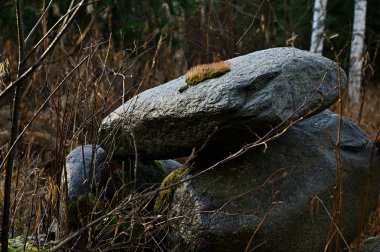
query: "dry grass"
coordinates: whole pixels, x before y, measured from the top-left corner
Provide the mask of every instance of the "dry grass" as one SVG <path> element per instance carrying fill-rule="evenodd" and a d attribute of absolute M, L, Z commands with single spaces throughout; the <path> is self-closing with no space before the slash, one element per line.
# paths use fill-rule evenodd
<path fill-rule="evenodd" d="M 366 235 L 371 236 L 379 236 L 380 234 L 380 196 L 378 200 L 378 205 L 379 207 L 371 214 L 368 225 L 366 229 Z"/>
<path fill-rule="evenodd" d="M 373 83 L 367 86 L 364 96 L 364 99 L 362 107 L 362 111 L 360 111 L 360 106 L 354 106 L 350 105 L 346 107 L 345 112 L 345 116 L 356 123 L 374 140 L 374 138 L 380 125 L 380 83 L 376 84 Z"/>
<path fill-rule="evenodd" d="M 64 166 L 65 158 L 69 151 L 79 145 L 98 142 L 98 129 L 102 119 L 115 108 L 121 105 L 123 100 L 127 100 L 139 92 L 163 82 L 163 78 L 167 78 L 174 72 L 153 76 L 157 65 L 152 64 L 152 54 L 156 54 L 154 40 L 144 46 L 150 45 L 153 49 L 139 52 L 141 48 L 128 51 L 116 51 L 110 40 L 89 40 L 72 54 L 65 55 L 61 47 L 57 48 L 41 67 L 37 69 L 27 82 L 29 86 L 22 99 L 20 122 L 20 131 L 28 123 L 50 95 L 50 99 L 32 123 L 19 143 L 13 174 L 11 201 L 11 230 L 13 238 L 20 235 L 46 246 L 46 240 L 42 241 L 37 237 L 46 237 L 54 226 L 58 219 L 60 175 Z M 0 124 L 0 162 L 7 152 L 10 132 L 10 106 L 6 105 L 0 108 L 1 119 Z M 6 41 L 9 61 L 14 65 L 16 61 L 16 49 L 10 41 Z M 2 171 L 0 181 L 0 209 L 2 211 L 4 171 Z M 163 52 L 157 51 L 157 57 L 162 57 Z M 138 215 L 148 215 L 146 211 L 141 211 Z M 119 228 L 119 232 L 114 233 L 118 236 L 120 232 L 128 232 Z M 58 86 L 69 75 L 68 79 Z M 0 37 L 0 45 L 3 43 Z M 142 60 L 138 64 L 137 59 Z"/>

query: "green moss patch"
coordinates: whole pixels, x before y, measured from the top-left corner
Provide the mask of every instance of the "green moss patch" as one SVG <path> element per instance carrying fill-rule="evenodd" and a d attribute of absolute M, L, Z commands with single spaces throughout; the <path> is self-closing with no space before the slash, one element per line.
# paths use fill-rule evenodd
<path fill-rule="evenodd" d="M 13 252 L 17 252 L 26 251 L 35 252 L 40 251 L 44 252 L 45 251 L 49 251 L 49 249 L 44 247 L 44 248 L 38 246 L 28 242 L 25 243 L 23 238 L 21 237 L 23 236 L 19 236 L 8 240 L 8 251 Z M 1 250 L 1 245 L 0 248 Z M 25 248 L 24 246 L 25 244 Z"/>
<path fill-rule="evenodd" d="M 87 221 L 90 216 L 99 216 L 107 212 L 107 208 L 102 201 L 97 198 L 91 193 L 87 193 L 86 195 L 82 195 L 77 198 L 69 203 L 69 216 L 71 217 L 67 220 L 71 222 L 71 227 L 77 228 L 83 226 Z"/>
<path fill-rule="evenodd" d="M 166 189 L 159 192 L 159 194 L 155 200 L 154 209 L 155 210 L 159 212 L 164 212 L 170 204 L 173 198 L 175 187 L 171 187 L 171 188 Z M 167 176 L 166 176 L 161 185 L 160 188 L 163 188 L 174 184 L 180 181 L 184 176 L 188 174 L 189 170 L 190 169 L 186 166 L 182 166 L 184 167 L 179 168 L 172 172 Z"/>
<path fill-rule="evenodd" d="M 154 160 L 153 163 L 154 167 L 158 169 L 158 170 L 164 174 L 166 173 L 165 170 L 162 165 L 160 161 L 158 160 Z"/>

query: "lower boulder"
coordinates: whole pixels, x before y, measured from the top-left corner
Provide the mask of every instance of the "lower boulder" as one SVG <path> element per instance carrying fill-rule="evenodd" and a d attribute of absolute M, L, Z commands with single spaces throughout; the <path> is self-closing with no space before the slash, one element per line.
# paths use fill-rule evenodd
<path fill-rule="evenodd" d="M 347 242 L 352 242 L 358 231 L 361 209 L 365 196 L 365 187 L 370 166 L 372 183 L 368 195 L 366 219 L 370 210 L 375 209 L 379 192 L 380 166 L 380 158 L 377 153 L 371 160 L 371 153 L 374 147 L 371 141 L 357 126 L 343 118 L 340 133 L 340 146 L 336 146 L 339 123 L 339 116 L 327 110 L 289 128 L 287 132 L 280 137 L 268 143 L 267 149 L 259 148 L 252 149 L 241 156 L 218 166 L 191 180 L 178 185 L 173 191 L 165 213 L 171 221 L 171 235 L 178 251 L 323 251 L 325 246 L 329 231 L 336 231 L 330 227 L 336 191 L 337 177 L 337 167 L 341 167 L 342 189 L 343 200 L 340 211 L 340 231 Z M 198 163 L 197 166 L 184 173 L 183 178 L 187 178 L 208 167 Z"/>

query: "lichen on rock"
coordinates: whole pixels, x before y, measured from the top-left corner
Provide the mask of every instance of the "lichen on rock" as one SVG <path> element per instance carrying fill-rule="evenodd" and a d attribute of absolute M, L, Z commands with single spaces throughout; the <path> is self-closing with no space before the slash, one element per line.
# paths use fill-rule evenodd
<path fill-rule="evenodd" d="M 181 87 L 179 90 L 180 93 L 184 92 L 187 89 L 191 86 L 197 85 L 199 83 L 205 80 L 215 78 L 222 75 L 231 70 L 231 66 L 229 62 L 225 61 L 219 61 L 221 62 L 216 62 L 208 64 L 203 64 L 192 67 L 185 75 L 185 80 L 187 84 L 187 85 Z"/>

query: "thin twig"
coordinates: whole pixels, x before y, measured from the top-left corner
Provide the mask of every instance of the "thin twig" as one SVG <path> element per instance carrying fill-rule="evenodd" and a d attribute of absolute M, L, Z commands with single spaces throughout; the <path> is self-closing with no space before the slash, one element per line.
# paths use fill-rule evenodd
<path fill-rule="evenodd" d="M 243 35 L 240 37 L 236 43 L 237 46 L 239 43 L 251 28 L 256 20 L 258 14 L 261 9 L 262 6 L 265 0 L 262 0 L 260 5 L 256 13 L 253 18 L 251 23 L 248 28 L 244 31 Z"/>
<path fill-rule="evenodd" d="M 338 67 L 338 101 L 339 117 L 336 143 L 335 147 L 336 151 L 335 153 L 336 157 L 336 178 L 335 195 L 333 205 L 333 215 L 327 236 L 327 240 L 325 246 L 325 250 L 332 251 L 332 250 L 339 251 L 340 249 L 340 237 L 336 235 L 335 228 L 340 228 L 342 221 L 343 212 L 342 214 L 343 204 L 343 168 L 341 162 L 340 150 L 341 138 L 341 131 L 343 119 L 343 100 L 342 87 L 341 70 L 339 66 L 339 55 L 335 51 L 334 47 L 331 49 L 334 51 L 335 59 L 337 63 Z M 335 250 L 332 246 L 332 242 L 335 237 Z"/>
<path fill-rule="evenodd" d="M 83 4 L 84 0 L 82 0 L 73 11 L 73 13 L 68 20 L 63 26 L 57 35 L 53 40 L 49 46 L 43 53 L 36 61 L 35 63 L 26 70 L 14 81 L 7 86 L 0 94 L 0 100 L 12 90 L 17 86 L 31 74 L 38 66 L 42 64 L 43 61 L 55 46 L 60 39 L 64 34 L 69 25 L 78 12 L 80 8 Z"/>
<path fill-rule="evenodd" d="M 350 251 L 352 250 L 350 248 L 342 233 L 337 225 L 334 220 L 334 218 L 330 213 L 327 208 L 324 204 L 322 199 L 321 199 L 317 196 L 315 196 L 312 200 L 312 201 L 317 200 L 322 206 L 330 219 L 332 224 L 333 224 L 335 228 L 335 232 L 338 232 L 340 236 L 345 244 L 349 252 Z M 328 246 L 330 245 L 326 244 L 324 252 L 325 251 L 326 251 Z"/>
<path fill-rule="evenodd" d="M 46 13 L 49 9 L 53 1 L 54 0 L 50 0 L 50 1 L 46 7 L 36 23 L 31 30 L 24 40 L 24 42 L 26 45 L 32 34 L 33 34 L 37 27 L 41 22 L 46 15 Z"/>
<path fill-rule="evenodd" d="M 33 116 L 18 136 L 14 143 L 11 146 L 3 160 L 1 164 L 0 163 L 0 167 L 4 167 L 3 166 L 8 158 L 9 158 L 9 154 L 11 150 L 13 150 L 20 139 L 31 125 L 36 118 L 52 97 L 66 81 L 74 72 L 78 67 L 82 65 L 85 60 L 86 60 L 88 56 L 87 56 L 79 62 L 77 66 L 73 68 L 70 72 L 57 86 L 52 92 L 45 100 L 44 102 L 34 114 Z"/>

